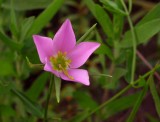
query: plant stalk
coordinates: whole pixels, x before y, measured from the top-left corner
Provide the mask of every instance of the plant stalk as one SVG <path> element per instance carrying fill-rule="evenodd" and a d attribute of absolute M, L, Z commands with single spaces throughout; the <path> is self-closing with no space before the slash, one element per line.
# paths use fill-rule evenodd
<path fill-rule="evenodd" d="M 49 91 L 48 92 L 46 104 L 44 116 L 44 122 L 48 122 L 48 108 L 49 102 L 51 95 L 53 84 L 53 75 L 51 73 L 51 78 L 49 86 Z"/>

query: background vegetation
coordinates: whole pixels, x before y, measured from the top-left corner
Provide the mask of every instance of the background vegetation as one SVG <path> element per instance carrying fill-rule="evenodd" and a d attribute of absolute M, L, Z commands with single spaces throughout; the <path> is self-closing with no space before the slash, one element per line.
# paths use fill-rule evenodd
<path fill-rule="evenodd" d="M 57 104 L 55 90 L 53 90 L 48 107 L 48 122 L 58 121 L 67 122 L 79 122 L 83 121 L 90 122 L 160 122 L 160 76 L 158 72 L 160 68 L 159 60 L 160 58 L 160 5 L 159 0 L 99 0 L 14 0 L 0 0 L 0 122 L 41 122 L 43 119 L 48 91 L 50 78 L 50 73 L 44 71 L 40 68 L 32 64 L 40 64 L 38 56 L 32 37 L 33 33 L 54 38 L 55 33 L 67 17 L 71 20 L 76 36 L 77 40 L 81 38 L 85 33 L 88 36 L 81 41 L 95 41 L 101 43 L 101 47 L 94 53 L 83 67 L 89 71 L 91 84 L 89 87 L 77 83 L 62 81 L 60 96 L 61 101 Z M 96 28 L 91 28 L 97 22 Z M 105 77 L 110 74 L 113 77 Z M 30 60 L 27 62 L 26 57 Z M 92 32 L 88 32 L 89 28 Z"/>

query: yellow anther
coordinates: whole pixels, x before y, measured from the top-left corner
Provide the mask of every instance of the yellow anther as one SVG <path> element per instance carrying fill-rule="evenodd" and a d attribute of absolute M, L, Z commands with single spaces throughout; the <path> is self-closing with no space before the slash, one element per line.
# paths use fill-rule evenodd
<path fill-rule="evenodd" d="M 66 57 L 67 53 L 68 52 L 63 52 L 59 51 L 58 50 L 57 55 L 53 56 L 50 57 L 50 61 L 53 68 L 53 69 L 64 73 L 69 79 L 73 80 L 74 78 L 73 77 L 69 75 L 68 71 L 67 71 L 71 62 L 71 60 Z"/>
<path fill-rule="evenodd" d="M 73 77 L 69 75 L 68 71 L 64 69 L 60 64 L 59 67 L 62 71 L 69 79 L 74 80 L 74 78 Z"/>

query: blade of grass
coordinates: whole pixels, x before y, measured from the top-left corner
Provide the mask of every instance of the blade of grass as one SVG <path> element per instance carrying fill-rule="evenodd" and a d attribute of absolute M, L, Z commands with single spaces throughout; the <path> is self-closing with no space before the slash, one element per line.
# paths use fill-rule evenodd
<path fill-rule="evenodd" d="M 110 38 L 114 37 L 113 36 L 113 26 L 111 20 L 109 16 L 103 8 L 97 4 L 96 4 L 91 0 L 86 0 L 84 1 L 87 6 L 91 12 L 97 20 L 101 26 L 106 35 Z"/>
<path fill-rule="evenodd" d="M 41 14 L 37 17 L 32 25 L 30 30 L 28 34 L 26 35 L 31 36 L 33 34 L 39 33 L 42 29 L 53 17 L 58 11 L 62 5 L 64 0 L 54 0 Z"/>
<path fill-rule="evenodd" d="M 154 82 L 153 75 L 152 75 L 150 79 L 149 85 L 150 87 L 150 91 L 152 95 L 155 105 L 156 109 L 157 112 L 159 117 L 160 117 L 160 99 L 158 93 L 156 89 L 156 86 Z"/>
<path fill-rule="evenodd" d="M 42 117 L 43 116 L 43 112 L 39 107 L 39 106 L 29 99 L 26 95 L 19 91 L 15 89 L 11 89 L 11 92 L 21 99 L 26 106 L 29 110 L 29 112 L 38 117 Z"/>
<path fill-rule="evenodd" d="M 134 106 L 131 112 L 131 113 L 128 118 L 126 122 L 133 122 L 136 114 L 145 96 L 147 92 L 148 88 L 148 84 L 146 82 L 146 84 L 141 92 L 141 93 L 138 98 L 137 101 L 136 101 Z"/>
<path fill-rule="evenodd" d="M 97 24 L 98 23 L 94 24 L 82 37 L 76 42 L 79 43 L 85 40 L 90 33 L 94 30 Z"/>

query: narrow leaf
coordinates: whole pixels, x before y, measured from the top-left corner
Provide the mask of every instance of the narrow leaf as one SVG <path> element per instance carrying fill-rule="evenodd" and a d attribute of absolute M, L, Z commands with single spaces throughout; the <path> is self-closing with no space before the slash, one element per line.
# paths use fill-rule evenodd
<path fill-rule="evenodd" d="M 107 105 L 106 104 L 105 110 L 107 111 L 104 111 L 104 116 L 105 114 L 104 118 L 106 119 L 116 114 L 117 113 L 127 109 L 133 106 L 134 104 L 134 102 L 133 101 L 138 98 L 141 92 L 139 92 L 129 95 L 119 98 L 112 102 Z"/>
<path fill-rule="evenodd" d="M 26 93 L 29 98 L 34 101 L 38 101 L 37 100 L 39 96 L 42 92 L 48 79 L 48 73 L 42 73 L 33 83 L 31 87 L 28 89 Z"/>
<path fill-rule="evenodd" d="M 94 24 L 82 37 L 76 42 L 79 43 L 85 40 L 89 34 L 93 31 L 97 24 L 98 23 Z"/>
<path fill-rule="evenodd" d="M 113 37 L 113 28 L 112 23 L 109 16 L 102 7 L 97 4 L 96 4 L 91 0 L 86 0 L 84 1 L 87 6 L 91 12 L 97 20 L 101 26 L 106 35 L 110 38 Z"/>
<path fill-rule="evenodd" d="M 124 20 L 125 16 L 123 16 L 120 14 L 113 14 L 113 28 L 115 41 L 119 41 L 119 40 L 121 37 L 124 25 Z M 120 1 L 121 0 L 115 0 L 116 4 L 117 4 L 118 8 L 123 9 L 123 7 Z"/>
<path fill-rule="evenodd" d="M 103 4 L 105 9 L 107 9 L 107 10 L 112 12 L 115 13 L 122 15 L 128 15 L 122 10 L 121 10 L 115 2 L 109 0 L 105 1 L 107 0 L 100 0 Z"/>
<path fill-rule="evenodd" d="M 137 45 L 140 44 L 145 43 L 152 37 L 160 31 L 160 19 L 157 19 L 153 20 L 139 26 L 136 26 L 135 29 L 136 35 L 138 40 L 137 41 Z M 131 31 L 127 31 L 125 34 L 123 41 L 122 41 L 120 46 L 123 48 L 127 48 L 133 46 L 131 42 L 132 42 L 132 36 Z"/>
<path fill-rule="evenodd" d="M 42 110 L 41 110 L 39 105 L 34 103 L 34 102 L 29 99 L 26 95 L 19 91 L 15 89 L 11 89 L 11 92 L 15 94 L 15 95 L 21 99 L 26 106 L 30 113 L 38 117 L 42 117 L 43 115 L 43 114 Z"/>
<path fill-rule="evenodd" d="M 21 22 L 21 30 L 20 41 L 24 41 L 24 39 L 25 39 L 28 32 L 32 25 L 34 21 L 34 17 L 28 17 L 30 18 L 26 18 L 23 22 L 22 24 Z"/>
<path fill-rule="evenodd" d="M 61 79 L 55 76 L 54 78 L 55 84 L 56 97 L 58 104 L 60 101 L 60 95 L 61 83 Z"/>
<path fill-rule="evenodd" d="M 135 100 L 135 104 L 131 112 L 131 113 L 128 118 L 126 122 L 133 122 L 136 114 L 145 96 L 147 92 L 148 88 L 148 84 L 146 82 L 146 84 L 141 92 L 141 93 L 138 98 L 136 102 Z"/>
<path fill-rule="evenodd" d="M 160 98 L 156 89 L 156 86 L 154 82 L 153 75 L 152 75 L 150 79 L 149 86 L 150 84 L 150 90 L 155 104 L 156 110 L 160 118 Z"/>
<path fill-rule="evenodd" d="M 147 15 L 146 15 L 140 20 L 136 26 L 138 26 L 142 25 L 147 22 L 157 19 L 160 19 L 160 3 L 158 3 L 152 10 L 147 13 Z"/>
<path fill-rule="evenodd" d="M 10 19 L 10 29 L 13 35 L 14 35 L 17 39 L 19 35 L 17 34 L 19 33 L 18 28 L 16 16 L 13 6 L 13 1 L 11 1 L 11 9 L 10 16 L 11 14 Z"/>
<path fill-rule="evenodd" d="M 64 0 L 54 0 L 40 15 L 36 18 L 28 34 L 29 36 L 33 34 L 39 33 L 46 24 L 50 21 L 60 8 L 62 5 Z"/>

